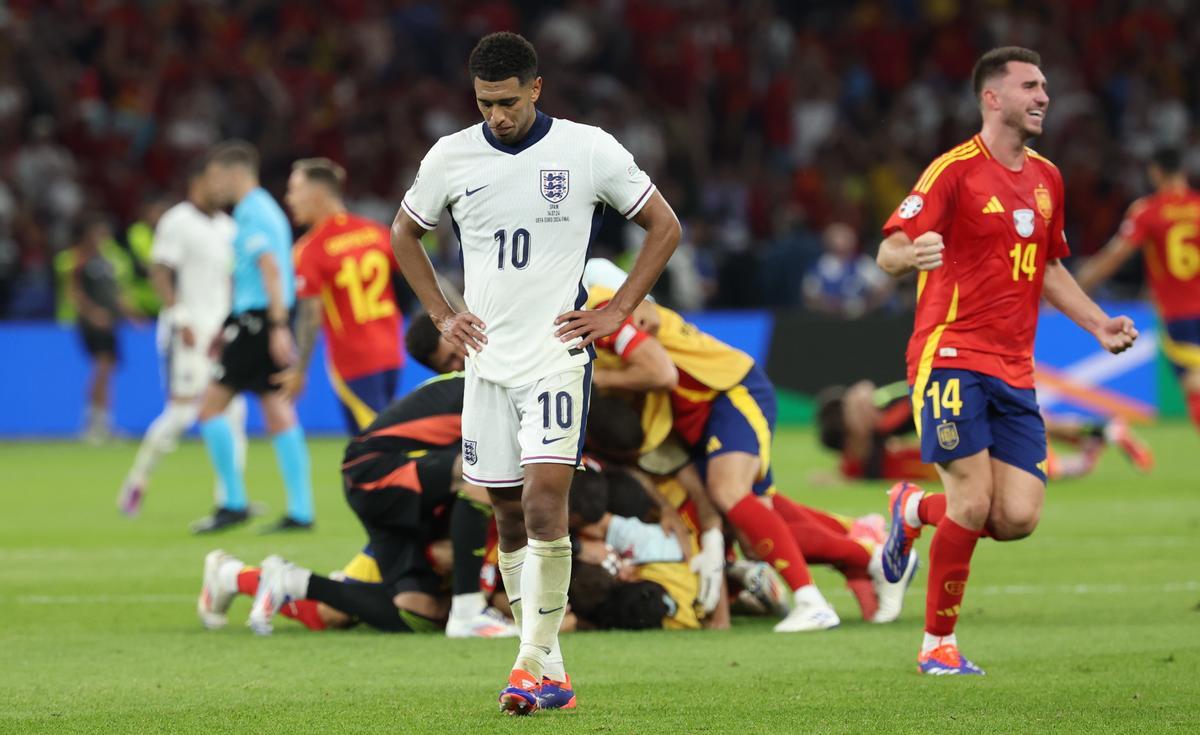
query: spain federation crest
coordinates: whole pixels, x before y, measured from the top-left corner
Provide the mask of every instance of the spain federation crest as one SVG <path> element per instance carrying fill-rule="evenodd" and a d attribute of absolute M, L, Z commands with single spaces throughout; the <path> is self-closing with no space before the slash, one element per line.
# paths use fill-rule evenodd
<path fill-rule="evenodd" d="M 468 464 L 475 465 L 478 461 L 476 440 L 464 440 L 463 445 L 463 460 Z"/>
<path fill-rule="evenodd" d="M 1015 227 L 1018 234 L 1022 237 L 1030 237 L 1034 231 L 1034 212 L 1030 209 L 1019 209 L 1013 211 L 1013 218 Z"/>
<path fill-rule="evenodd" d="M 1035 202 L 1039 213 L 1044 219 L 1048 221 L 1052 218 L 1053 212 L 1053 201 L 1049 191 L 1043 184 L 1039 184 L 1034 191 Z"/>
<path fill-rule="evenodd" d="M 542 169 L 540 173 L 540 190 L 543 197 L 548 201 L 556 204 L 564 200 L 569 192 L 569 170 L 546 170 Z"/>
<path fill-rule="evenodd" d="M 939 446 L 943 449 L 948 451 L 956 448 L 959 444 L 960 440 L 955 422 L 943 422 L 937 426 L 937 435 Z"/>

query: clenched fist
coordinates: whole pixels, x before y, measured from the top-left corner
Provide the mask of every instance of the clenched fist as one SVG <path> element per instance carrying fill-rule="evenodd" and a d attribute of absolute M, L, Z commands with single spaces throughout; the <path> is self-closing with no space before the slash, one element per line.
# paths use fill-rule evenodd
<path fill-rule="evenodd" d="M 942 234 L 932 231 L 928 231 L 917 237 L 913 242 L 913 267 L 920 271 L 928 271 L 933 270 L 943 265 L 943 252 L 945 247 Z"/>

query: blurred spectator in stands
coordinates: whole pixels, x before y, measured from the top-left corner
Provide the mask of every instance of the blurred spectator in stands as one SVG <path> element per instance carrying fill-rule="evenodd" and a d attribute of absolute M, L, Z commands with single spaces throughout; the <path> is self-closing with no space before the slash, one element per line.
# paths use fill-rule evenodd
<path fill-rule="evenodd" d="M 892 293 L 892 282 L 876 265 L 874 259 L 859 251 L 857 235 L 849 225 L 842 223 L 832 223 L 823 232 L 823 253 L 804 276 L 802 287 L 805 306 L 810 310 L 850 319 L 860 317 L 887 302 Z"/>

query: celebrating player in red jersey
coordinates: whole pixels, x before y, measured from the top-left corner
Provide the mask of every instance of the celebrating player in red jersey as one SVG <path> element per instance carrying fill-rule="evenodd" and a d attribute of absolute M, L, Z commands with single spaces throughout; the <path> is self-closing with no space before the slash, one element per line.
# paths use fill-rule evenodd
<path fill-rule="evenodd" d="M 1138 334 L 1128 317 L 1110 318 L 1081 290 L 1059 259 L 1069 254 L 1063 227 L 1063 182 L 1056 167 L 1024 145 L 1041 132 L 1049 100 L 1038 53 L 1007 46 L 989 51 L 976 63 L 972 81 L 984 120 L 979 134 L 933 161 L 887 223 L 877 261 L 893 276 L 919 270 L 917 312 L 906 359 L 923 460 L 936 463 L 947 493 L 927 498 L 915 485 L 902 483 L 892 490 L 892 527 L 884 552 L 884 569 L 890 580 L 898 579 L 922 523 L 938 525 L 931 546 L 924 643 L 919 658 L 919 671 L 934 674 L 980 674 L 981 670 L 959 654 L 954 634 L 976 541 L 984 534 L 998 540 L 1015 540 L 1030 535 L 1038 523 L 1045 492 L 1046 438 L 1033 387 L 1032 355 L 1039 299 L 1042 295 L 1115 354 L 1129 348 Z"/>
<path fill-rule="evenodd" d="M 1189 413 L 1194 424 L 1200 429 L 1200 192 L 1189 188 L 1179 151 L 1164 149 L 1155 155 L 1149 167 L 1149 175 L 1157 193 L 1138 200 L 1131 205 L 1119 232 L 1099 255 L 1092 259 L 1080 273 L 1079 284 L 1088 290 L 1109 277 L 1140 247 L 1143 251 L 1153 298 L 1164 322 L 1163 349 L 1175 368 L 1187 397 Z"/>
<path fill-rule="evenodd" d="M 300 358 L 298 366 L 280 375 L 279 384 L 293 396 L 302 390 L 315 339 L 318 312 L 324 311 L 324 327 L 330 354 L 329 377 L 344 407 L 348 430 L 353 434 L 369 425 L 394 396 L 405 357 L 401 345 L 401 315 L 394 296 L 391 278 L 394 268 L 389 231 L 377 223 L 348 213 L 339 193 L 346 174 L 342 168 L 328 159 L 303 159 L 294 164 L 285 199 L 296 223 L 311 227 L 294 252 L 299 310 L 296 328 Z"/>

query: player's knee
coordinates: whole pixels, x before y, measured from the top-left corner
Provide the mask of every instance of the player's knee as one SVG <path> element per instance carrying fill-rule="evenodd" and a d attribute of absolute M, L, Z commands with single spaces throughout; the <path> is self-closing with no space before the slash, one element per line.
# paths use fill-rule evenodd
<path fill-rule="evenodd" d="M 1022 539 L 1031 535 L 1036 528 L 1040 519 L 1040 509 L 1032 506 L 1015 508 L 997 508 L 988 523 L 989 530 L 994 539 L 1000 541 L 1012 541 Z"/>
<path fill-rule="evenodd" d="M 983 528 L 988 522 L 992 511 L 990 495 L 982 492 L 976 493 L 960 493 L 949 496 L 947 512 L 956 522 L 968 528 L 977 529 Z"/>
<path fill-rule="evenodd" d="M 544 540 L 554 540 L 567 535 L 568 530 L 566 499 L 563 494 L 551 491 L 539 491 L 534 484 L 526 487 L 522 500 L 522 505 L 525 528 L 529 538 Z"/>

